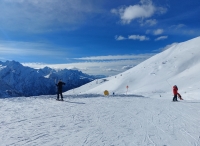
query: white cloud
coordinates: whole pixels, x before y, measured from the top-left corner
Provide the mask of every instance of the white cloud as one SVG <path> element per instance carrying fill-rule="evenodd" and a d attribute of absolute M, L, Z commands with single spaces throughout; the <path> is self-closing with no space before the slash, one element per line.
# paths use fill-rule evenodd
<path fill-rule="evenodd" d="M 117 36 L 116 34 L 115 39 L 119 41 L 121 40 L 125 40 L 126 38 L 120 35 L 121 36 Z"/>
<path fill-rule="evenodd" d="M 165 14 L 167 12 L 167 8 L 161 7 L 157 7 L 157 13 L 161 14 Z"/>
<path fill-rule="evenodd" d="M 105 69 L 105 71 L 110 72 L 119 72 L 119 70 L 111 68 L 107 68 L 109 69 Z"/>
<path fill-rule="evenodd" d="M 148 4 L 135 5 L 126 7 L 124 7 L 117 9 L 112 9 L 111 12 L 115 14 L 119 15 L 122 21 L 122 23 L 127 24 L 128 24 L 133 20 L 139 18 L 147 18 L 151 17 L 154 13 L 155 12 L 155 8 L 150 1 Z"/>
<path fill-rule="evenodd" d="M 168 36 L 161 36 L 157 38 L 156 37 L 155 41 L 163 40 L 168 38 Z"/>
<path fill-rule="evenodd" d="M 149 19 L 148 21 L 147 19 L 143 25 L 146 25 L 153 26 L 157 24 L 157 20 L 155 19 Z"/>
<path fill-rule="evenodd" d="M 148 58 L 154 54 L 139 54 L 137 55 L 116 55 L 112 56 L 114 55 L 102 56 L 93 56 L 89 57 L 75 58 L 74 59 L 78 60 L 93 61 L 105 61 L 120 60 L 130 60 L 143 59 Z"/>
<path fill-rule="evenodd" d="M 74 70 L 80 70 L 80 69 L 74 66 L 70 66 L 68 67 L 67 68 L 67 69 Z M 85 68 L 85 70 L 86 70 L 86 69 Z"/>
<path fill-rule="evenodd" d="M 131 5 L 127 7 L 124 6 L 120 8 L 116 9 L 112 9 L 111 12 L 112 13 L 118 15 L 119 15 L 120 18 L 122 23 L 124 24 L 128 24 L 132 21 L 139 18 L 143 20 L 144 19 L 152 17 L 156 12 L 160 14 L 164 14 L 167 10 L 166 8 L 158 7 L 154 6 L 151 0 L 141 0 L 140 3 L 141 4 Z M 158 23 L 154 20 L 155 21 L 150 20 L 152 21 L 148 21 L 146 22 L 152 25 L 155 25 L 155 23 Z"/>
<path fill-rule="evenodd" d="M 154 35 L 159 35 L 163 33 L 165 31 L 162 29 L 158 29 L 154 31 Z"/>
<path fill-rule="evenodd" d="M 132 67 L 140 63 L 145 60 L 154 55 L 155 54 L 140 54 L 138 55 L 129 55 L 105 56 L 95 56 L 80 58 L 74 58 L 78 60 L 85 61 L 83 62 L 74 63 L 62 64 L 49 64 L 27 63 L 23 63 L 24 66 L 27 66 L 35 68 L 42 68 L 46 66 L 56 69 L 66 69 L 64 68 L 70 69 L 75 68 L 85 73 L 93 75 L 105 75 L 109 76 L 118 74 L 130 68 L 127 66 Z"/>
<path fill-rule="evenodd" d="M 15 61 L 22 60 L 31 60 L 39 58 L 43 58 L 44 60 L 50 57 L 53 61 L 53 59 L 58 59 L 65 58 L 66 54 L 62 52 L 62 48 L 60 48 L 51 44 L 38 43 L 24 42 L 6 41 L 0 41 L 0 58 L 6 58 L 0 60 L 17 60 Z"/>
<path fill-rule="evenodd" d="M 121 36 L 115 36 L 115 38 L 117 41 L 122 40 L 129 39 L 130 40 L 134 40 L 145 41 L 149 40 L 149 38 L 143 35 L 129 35 L 127 38 L 120 35 Z"/>
<path fill-rule="evenodd" d="M 175 29 L 179 29 L 187 26 L 184 24 L 179 24 L 177 25 L 173 25 L 169 28 Z"/>
<path fill-rule="evenodd" d="M 145 36 L 135 35 L 131 35 L 127 38 L 134 40 L 138 40 L 142 41 L 149 40 L 149 38 Z"/>
<path fill-rule="evenodd" d="M 58 56 L 59 52 L 55 51 L 54 50 L 53 46 L 41 43 L 22 42 L 8 41 L 0 41 L 0 55 L 31 55 L 38 55 L 36 56 L 49 55 L 56 53 Z M 38 52 L 39 50 L 39 54 Z M 61 52 L 60 53 L 61 55 Z"/>
<path fill-rule="evenodd" d="M 133 66 L 129 65 L 125 66 L 123 66 L 122 69 L 127 70 L 133 68 Z"/>
<path fill-rule="evenodd" d="M 19 31 L 24 32 L 34 32 L 53 31 L 62 29 L 69 30 L 77 28 L 80 23 L 84 23 L 88 16 L 98 12 L 98 3 L 90 0 L 85 0 L 84 2 L 81 0 L 26 0 L 0 0 L 0 11 L 1 9 L 0 18 L 0 23 L 1 27 L 5 30 Z"/>

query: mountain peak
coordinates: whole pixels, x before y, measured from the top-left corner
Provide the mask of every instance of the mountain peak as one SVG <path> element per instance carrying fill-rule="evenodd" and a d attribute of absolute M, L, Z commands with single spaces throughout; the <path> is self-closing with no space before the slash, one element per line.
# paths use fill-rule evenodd
<path fill-rule="evenodd" d="M 18 62 L 13 60 L 12 61 L 8 61 L 8 59 L 5 63 L 1 62 L 5 65 L 14 66 L 24 66 Z"/>

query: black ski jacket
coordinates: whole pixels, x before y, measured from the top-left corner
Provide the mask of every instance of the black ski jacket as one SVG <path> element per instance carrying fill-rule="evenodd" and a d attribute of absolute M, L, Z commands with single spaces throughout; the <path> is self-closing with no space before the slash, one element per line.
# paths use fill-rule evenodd
<path fill-rule="evenodd" d="M 57 88 L 58 86 L 58 90 L 62 90 L 62 86 L 66 84 L 65 83 L 61 81 L 59 81 L 57 85 L 56 83 Z"/>

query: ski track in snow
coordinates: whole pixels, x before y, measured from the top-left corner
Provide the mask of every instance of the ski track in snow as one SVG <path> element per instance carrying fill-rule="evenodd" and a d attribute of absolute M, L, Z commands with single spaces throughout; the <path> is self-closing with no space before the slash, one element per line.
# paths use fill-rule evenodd
<path fill-rule="evenodd" d="M 3 146 L 83 146 L 200 146 L 200 108 L 200 101 L 191 101 L 171 102 L 171 99 L 156 99 L 140 97 L 111 97 L 70 98 L 69 96 L 65 96 L 65 101 L 63 102 L 55 100 L 53 96 L 43 96 L 45 97 L 13 98 L 0 99 L 0 145 Z"/>

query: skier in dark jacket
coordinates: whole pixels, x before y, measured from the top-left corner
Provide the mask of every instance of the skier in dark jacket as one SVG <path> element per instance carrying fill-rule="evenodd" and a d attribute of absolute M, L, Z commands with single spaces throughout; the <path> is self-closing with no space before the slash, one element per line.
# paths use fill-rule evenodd
<path fill-rule="evenodd" d="M 59 100 L 59 93 L 61 96 L 61 100 L 63 101 L 62 88 L 63 84 L 64 85 L 66 84 L 60 80 L 59 81 L 56 85 L 57 87 L 57 100 Z"/>

